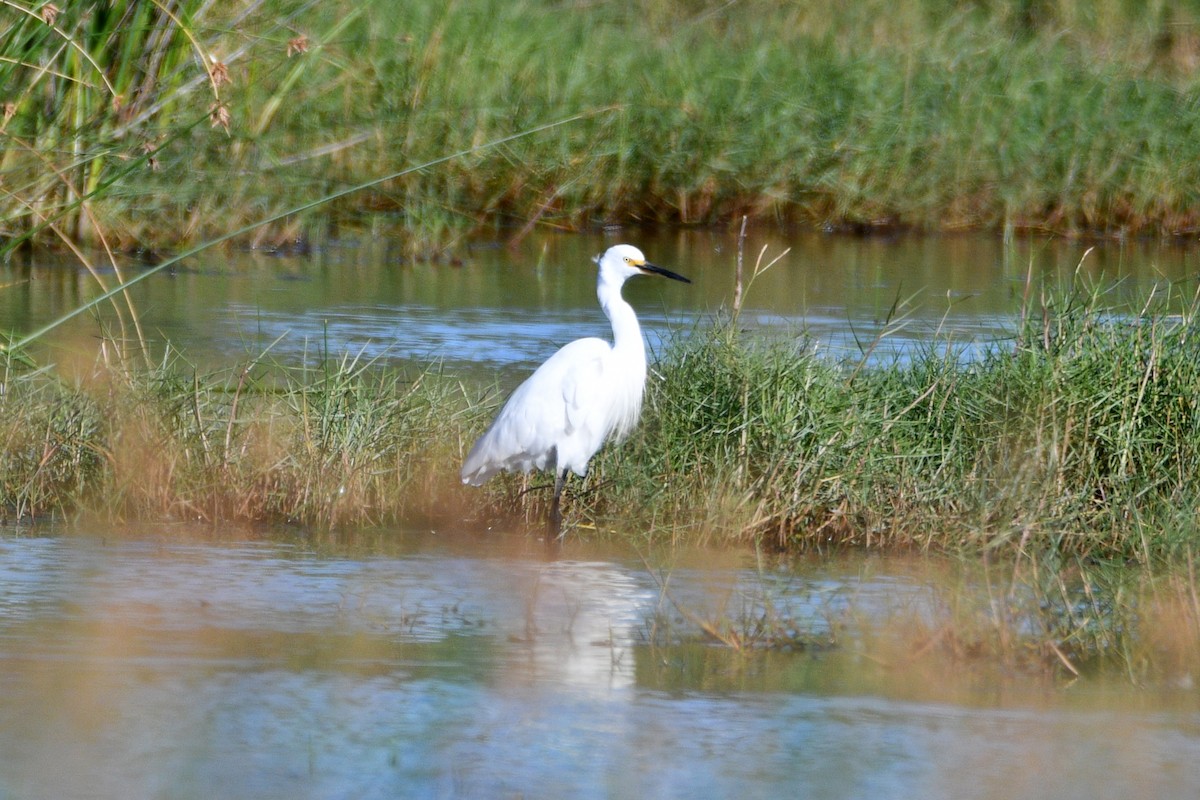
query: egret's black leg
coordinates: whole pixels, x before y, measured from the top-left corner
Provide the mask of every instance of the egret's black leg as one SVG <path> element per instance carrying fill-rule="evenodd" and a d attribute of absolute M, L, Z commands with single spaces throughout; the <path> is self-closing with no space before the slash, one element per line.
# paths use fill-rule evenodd
<path fill-rule="evenodd" d="M 549 519 L 549 523 L 550 535 L 554 538 L 559 538 L 562 534 L 562 516 L 560 508 L 561 495 L 564 487 L 567 474 L 567 469 L 560 470 L 556 470 L 556 474 L 555 487 Z"/>

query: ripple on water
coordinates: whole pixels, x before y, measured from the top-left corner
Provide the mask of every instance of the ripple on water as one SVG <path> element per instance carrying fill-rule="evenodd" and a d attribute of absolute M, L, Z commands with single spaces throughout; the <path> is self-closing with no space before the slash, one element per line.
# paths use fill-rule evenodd
<path fill-rule="evenodd" d="M 925 614 L 929 606 L 920 574 L 882 564 L 752 569 L 737 555 L 682 557 L 653 573 L 629 554 L 570 544 L 555 556 L 519 537 L 431 537 L 419 544 L 367 552 L 304 542 L 68 535 L 0 537 L 0 796 L 381 797 L 424 795 L 568 797 L 775 797 L 803 790 L 807 797 L 1192 797 L 1200 787 L 1200 720 L 1196 702 L 1149 703 L 1102 693 L 1101 703 L 1059 690 L 1004 691 L 937 673 L 883 671 L 848 642 L 837 648 L 742 654 L 700 642 L 685 624 L 673 641 L 651 635 L 656 620 L 683 607 L 696 616 L 783 614 L 818 625 L 841 613 Z"/>

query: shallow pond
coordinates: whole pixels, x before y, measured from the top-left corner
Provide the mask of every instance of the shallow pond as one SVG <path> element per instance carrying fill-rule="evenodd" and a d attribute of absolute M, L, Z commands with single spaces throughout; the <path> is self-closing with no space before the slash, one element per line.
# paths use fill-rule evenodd
<path fill-rule="evenodd" d="M 875 641 L 844 634 L 829 648 L 830 627 L 849 614 L 913 616 L 928 613 L 939 568 L 918 561 L 828 560 L 818 563 L 762 564 L 746 553 L 674 551 L 649 556 L 571 541 L 552 551 L 528 535 L 371 531 L 336 541 L 312 537 L 266 538 L 164 528 L 101 534 L 0 534 L 0 798 L 378 797 L 683 798 L 705 797 L 926 798 L 1193 798 L 1200 795 L 1200 699 L 1193 690 L 1137 691 L 1099 679 L 1054 683 L 917 659 L 906 665 Z M 796 646 L 745 653 L 707 643 L 688 629 L 692 618 L 758 619 L 767 611 L 795 630 Z"/>
<path fill-rule="evenodd" d="M 732 305 L 737 241 L 731 232 L 695 231 L 652 234 L 620 230 L 609 235 L 533 235 L 514 249 L 484 242 L 457 248 L 458 263 L 412 263 L 397 240 L 375 239 L 327 242 L 303 255 L 278 256 L 213 249 L 141 282 L 131 292 L 146 337 L 157 345 L 168 340 L 194 361 L 218 367 L 265 352 L 286 363 L 345 353 L 394 362 L 440 362 L 455 370 L 529 369 L 564 342 L 582 335 L 608 335 L 607 324 L 596 305 L 593 255 L 617 241 L 636 241 L 653 261 L 690 276 L 692 286 L 652 278 L 630 282 L 625 293 L 637 307 L 652 347 L 661 347 L 662 338 L 686 331 Z M 1023 307 L 1036 307 L 1043 289 L 1079 280 L 1084 285 L 1120 284 L 1106 296 L 1112 303 L 1146 298 L 1153 288 L 1191 297 L 1200 265 L 1200 250 L 1152 242 L 1093 244 L 974 236 L 868 238 L 778 231 L 751 231 L 746 243 L 743 325 L 769 328 L 790 336 L 806 336 L 835 358 L 891 357 L 919 343 L 969 349 L 1011 337 Z M 97 296 L 97 280 L 76 263 L 39 256 L 18 256 L 0 267 L 0 328 L 28 332 Z M 48 337 L 50 360 L 93 359 L 99 334 L 120 335 L 108 306 L 73 320 Z M 765 246 L 767 261 L 791 248 L 785 257 L 751 283 L 754 264 Z M 140 268 L 126 263 L 125 274 L 131 278 Z"/>
<path fill-rule="evenodd" d="M 571 541 L 553 552 L 527 534 L 372 531 L 341 540 L 156 528 L 140 532 L 0 533 L 0 798 L 188 797 L 896 797 L 1194 798 L 1200 795 L 1200 697 L 1184 674 L 1172 690 L 1133 689 L 1121 675 L 1063 683 L 918 657 L 840 625 L 847 619 L 904 626 L 934 613 L 943 576 L 929 564 L 893 559 L 760 564 L 744 552 L 635 553 Z M 211 251 L 140 283 L 131 293 L 148 339 L 171 342 L 197 363 L 223 369 L 262 352 L 289 364 L 348 353 L 395 363 L 442 361 L 450 370 L 491 374 L 526 370 L 567 339 L 607 330 L 595 301 L 592 255 L 617 240 L 637 241 L 653 260 L 694 278 L 693 286 L 645 279 L 627 287 L 654 347 L 731 304 L 736 240 L 731 234 L 696 231 L 665 235 L 531 237 L 518 248 L 464 246 L 461 263 L 407 263 L 389 242 L 327 243 L 309 254 L 285 257 Z M 1153 244 L 1005 243 L 987 237 L 871 238 L 751 233 L 747 273 L 760 247 L 788 256 L 749 286 L 741 322 L 812 341 L 838 358 L 858 358 L 874 337 L 887 333 L 873 357 L 897 357 L 916 344 L 971 348 L 1003 340 L 1043 284 L 1121 279 L 1114 303 L 1169 286 L 1187 296 L 1195 289 L 1197 251 Z M 0 265 L 0 329 L 28 331 L 80 306 L 97 293 L 96 280 L 75 265 L 38 258 Z M 110 310 L 73 319 L 37 344 L 43 361 L 92 363 L 103 333 L 117 334 Z M 767 619 L 786 646 L 743 653 L 705 641 L 703 621 L 725 620 L 750 632 Z"/>

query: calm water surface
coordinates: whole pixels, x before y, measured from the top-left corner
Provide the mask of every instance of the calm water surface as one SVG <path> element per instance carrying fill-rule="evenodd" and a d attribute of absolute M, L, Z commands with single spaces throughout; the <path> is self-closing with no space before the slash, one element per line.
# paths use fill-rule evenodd
<path fill-rule="evenodd" d="M 752 617 L 768 605 L 812 641 L 824 642 L 830 622 L 851 609 L 870 614 L 929 612 L 931 569 L 897 561 L 758 566 L 744 554 L 675 552 L 644 562 L 634 554 L 572 543 L 552 553 L 528 536 L 371 532 L 339 544 L 311 539 L 243 540 L 161 529 L 143 534 L 0 535 L 0 798 L 748 797 L 889 798 L 1195 798 L 1200 792 L 1200 704 L 1194 690 L 1158 694 L 1094 680 L 1052 686 L 1027 678 L 902 667 L 870 642 L 843 641 L 841 647 L 741 654 L 693 641 L 678 606 L 697 616 Z"/>
<path fill-rule="evenodd" d="M 385 240 L 329 242 L 307 255 L 283 257 L 215 250 L 186 261 L 171 273 L 151 277 L 131 290 L 147 336 L 155 342 L 171 341 L 191 359 L 218 367 L 269 350 L 273 357 L 291 363 L 328 353 L 402 362 L 439 361 L 455 369 L 529 369 L 563 343 L 583 335 L 608 335 L 607 324 L 596 305 L 593 255 L 617 241 L 636 241 L 653 260 L 692 277 L 692 286 L 648 278 L 629 283 L 625 293 L 637 307 L 653 347 L 732 304 L 736 238 L 725 233 L 695 231 L 655 235 L 624 230 L 612 235 L 530 237 L 516 250 L 484 243 L 460 248 L 461 265 L 414 263 L 404 260 L 399 242 Z M 752 232 L 747 242 L 747 276 L 764 245 L 769 257 L 792 250 L 747 288 L 742 323 L 808 338 L 836 358 L 855 358 L 881 333 L 886 335 L 873 357 L 888 357 L 929 340 L 966 350 L 1008 338 L 1025 302 L 1036 302 L 1041 289 L 1078 278 L 1091 283 L 1120 282 L 1110 297 L 1114 303 L 1168 288 L 1190 297 L 1200 273 L 1200 249 L 1151 243 L 1091 244 L 1040 240 L 1004 244 L 999 238 L 978 236 L 863 238 L 806 233 Z M 96 296 L 96 281 L 76 264 L 38 256 L 0 266 L 0 327 L 27 332 Z M 109 310 L 75 319 L 50 338 L 53 359 L 93 356 L 102 329 L 119 336 Z"/>

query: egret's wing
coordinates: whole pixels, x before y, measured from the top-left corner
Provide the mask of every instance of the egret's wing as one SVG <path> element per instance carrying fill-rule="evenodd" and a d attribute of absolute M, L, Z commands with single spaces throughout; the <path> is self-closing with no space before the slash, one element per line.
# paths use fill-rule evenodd
<path fill-rule="evenodd" d="M 601 343 L 604 347 L 580 348 L 563 377 L 561 394 L 566 424 L 565 434 L 575 434 L 579 429 L 594 427 L 598 416 L 603 416 L 602 412 L 606 395 L 605 386 L 605 367 L 610 348 L 607 344 L 598 340 L 583 340 L 580 344 L 593 341 Z M 606 379 L 611 380 L 615 377 L 608 375 Z"/>
<path fill-rule="evenodd" d="M 462 476 L 464 482 L 479 486 L 500 470 L 544 469 L 551 466 L 559 443 L 580 426 L 587 424 L 588 397 L 597 396 L 603 381 L 603 357 L 610 345 L 600 339 L 582 339 L 566 345 L 544 363 L 514 391 L 487 431 L 474 445 L 463 465 Z"/>

